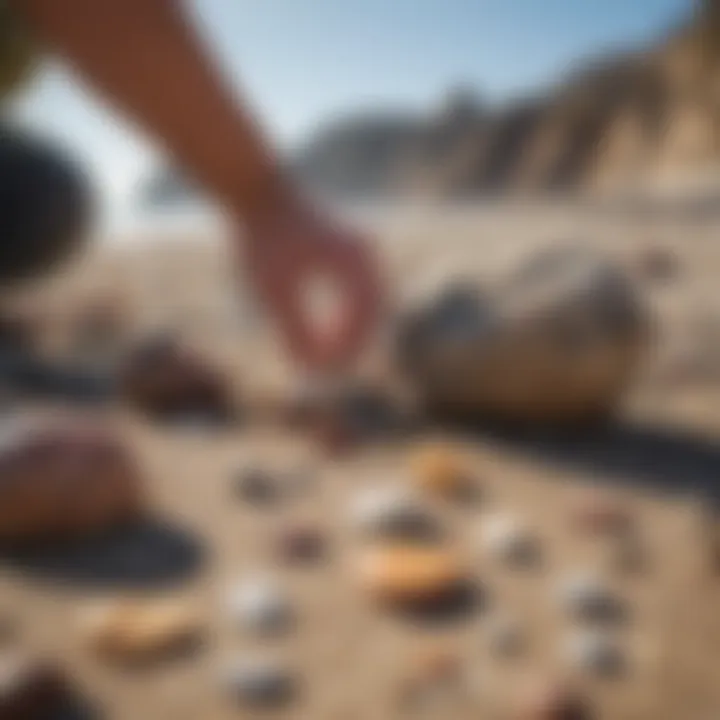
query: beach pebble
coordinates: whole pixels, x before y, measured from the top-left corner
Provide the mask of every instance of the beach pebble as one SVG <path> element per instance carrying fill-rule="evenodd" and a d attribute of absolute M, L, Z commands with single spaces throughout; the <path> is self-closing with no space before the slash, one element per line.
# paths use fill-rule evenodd
<path fill-rule="evenodd" d="M 405 606 L 424 606 L 450 599 L 463 589 L 467 579 L 464 563 L 453 551 L 439 548 L 430 548 L 411 545 L 390 545 L 383 547 L 376 547 L 365 551 L 360 564 L 360 578 L 366 592 L 381 604 Z"/>
<path fill-rule="evenodd" d="M 219 420 L 229 419 L 233 413 L 231 392 L 228 382 L 209 361 L 188 347 L 176 335 L 160 333 L 147 338 L 138 343 L 125 359 L 120 369 L 119 386 L 122 397 L 132 406 L 152 417 L 167 419 L 188 415 L 195 416 L 205 416 Z"/>
<path fill-rule="evenodd" d="M 439 534 L 439 526 L 427 507 L 411 492 L 400 486 L 381 486 L 383 487 L 366 488 L 358 492 L 351 500 L 350 519 L 352 526 L 360 533 L 369 537 L 391 539 L 426 539 Z"/>
<path fill-rule="evenodd" d="M 277 537 L 277 548 L 278 554 L 283 561 L 294 563 L 300 562 L 302 563 L 316 561 L 323 557 L 327 549 L 324 535 L 317 525 L 307 522 L 303 523 L 299 522 L 282 528 Z"/>
<path fill-rule="evenodd" d="M 539 543 L 528 527 L 517 518 L 508 514 L 500 513 L 488 516 L 482 521 L 481 530 L 481 541 L 486 551 L 492 556 L 504 562 L 515 565 L 530 565 L 539 559 Z"/>
<path fill-rule="evenodd" d="M 90 647 L 101 657 L 111 662 L 133 662 L 151 660 L 195 648 L 203 635 L 203 624 L 195 610 L 187 604 L 173 600 L 123 600 L 87 608 L 81 617 L 82 628 Z"/>
<path fill-rule="evenodd" d="M 414 449 L 410 456 L 409 463 L 412 476 L 420 488 L 434 495 L 445 497 L 457 497 L 468 492 L 471 486 L 471 474 L 469 470 L 467 461 L 457 449 L 447 444 L 435 443 L 428 443 Z"/>
<path fill-rule="evenodd" d="M 604 676 L 615 676 L 623 670 L 624 658 L 618 645 L 605 631 L 581 629 L 574 632 L 565 639 L 564 646 L 565 656 L 572 666 L 587 672 Z"/>
<path fill-rule="evenodd" d="M 236 496 L 248 502 L 255 504 L 265 504 L 277 499 L 280 493 L 277 480 L 271 472 L 257 467 L 247 467 L 236 472 L 233 484 L 233 489 Z"/>
<path fill-rule="evenodd" d="M 275 707 L 287 704 L 293 698 L 297 691 L 297 680 L 289 668 L 279 661 L 263 658 L 240 658 L 223 670 L 222 682 L 228 692 L 239 702 L 250 707 Z"/>
<path fill-rule="evenodd" d="M 227 601 L 227 605 L 231 616 L 241 627 L 250 632 L 263 635 L 275 635 L 288 631 L 294 620 L 291 603 L 279 585 L 269 578 L 259 577 L 242 581 L 230 591 Z"/>
<path fill-rule="evenodd" d="M 503 615 L 490 618 L 486 631 L 487 644 L 492 655 L 501 658 L 515 657 L 521 653 L 525 644 L 525 638 L 520 623 L 508 615 Z"/>
<path fill-rule="evenodd" d="M 621 620 L 624 613 L 624 606 L 618 597 L 613 594 L 599 578 L 587 573 L 578 573 L 564 577 L 559 584 L 557 592 L 558 601 L 563 609 L 570 615 L 578 619 L 602 622 Z"/>
<path fill-rule="evenodd" d="M 512 715 L 513 720 L 592 720 L 595 714 L 585 699 L 571 688 L 559 682 L 547 681 L 535 681 L 525 687 L 520 687 L 514 698 L 515 711 Z"/>
<path fill-rule="evenodd" d="M 578 494 L 574 499 L 571 509 L 571 523 L 573 528 L 582 534 L 618 536 L 629 532 L 632 526 L 632 514 L 626 503 L 619 498 L 608 492 L 597 489 L 586 489 Z"/>

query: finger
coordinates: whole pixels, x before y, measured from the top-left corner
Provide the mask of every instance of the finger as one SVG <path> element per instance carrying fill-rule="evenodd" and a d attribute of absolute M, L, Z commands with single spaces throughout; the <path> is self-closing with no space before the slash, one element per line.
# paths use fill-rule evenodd
<path fill-rule="evenodd" d="M 381 287 L 373 258 L 363 246 L 351 244 L 339 244 L 332 256 L 332 270 L 342 291 L 341 304 L 337 322 L 323 338 L 320 347 L 321 363 L 327 367 L 337 368 L 346 366 L 357 357 L 368 340 L 378 318 L 381 301 Z"/>

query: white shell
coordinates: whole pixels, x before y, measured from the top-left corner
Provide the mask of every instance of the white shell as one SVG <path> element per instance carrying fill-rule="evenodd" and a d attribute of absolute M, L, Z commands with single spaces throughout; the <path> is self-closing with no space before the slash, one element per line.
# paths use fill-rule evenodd
<path fill-rule="evenodd" d="M 281 632 L 288 629 L 292 621 L 292 610 L 290 602 L 280 588 L 270 579 L 262 577 L 243 581 L 229 591 L 227 603 L 230 614 L 240 626 L 249 631 L 262 634 L 272 634 Z"/>
<path fill-rule="evenodd" d="M 393 486 L 363 489 L 352 501 L 350 509 L 350 520 L 353 527 L 361 534 L 377 537 L 396 538 L 424 535 L 434 532 L 437 528 L 436 522 L 424 504 L 409 491 L 402 487 Z"/>

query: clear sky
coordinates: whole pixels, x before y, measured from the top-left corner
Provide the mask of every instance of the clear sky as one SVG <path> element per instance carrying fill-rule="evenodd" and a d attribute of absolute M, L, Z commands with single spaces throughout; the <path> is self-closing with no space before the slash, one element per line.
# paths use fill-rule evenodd
<path fill-rule="evenodd" d="M 431 108 L 449 87 L 469 84 L 490 100 L 499 101 L 549 82 L 583 57 L 653 38 L 691 11 L 693 0 L 195 0 L 190 4 L 233 83 L 243 86 L 273 135 L 284 144 L 295 142 L 319 122 L 335 114 L 368 107 Z M 23 113 L 28 121 L 63 140 L 85 158 L 102 185 L 104 198 L 116 211 L 130 195 L 135 184 L 159 160 L 147 143 L 92 100 L 61 68 L 51 67 L 36 82 L 24 102 Z"/>

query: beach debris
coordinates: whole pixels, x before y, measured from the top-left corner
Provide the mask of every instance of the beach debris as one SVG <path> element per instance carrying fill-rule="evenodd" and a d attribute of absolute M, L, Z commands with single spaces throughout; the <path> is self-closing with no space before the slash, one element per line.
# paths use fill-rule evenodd
<path fill-rule="evenodd" d="M 42 419 L 5 418 L 0 433 L 0 543 L 10 546 L 33 544 L 86 536 L 135 519 L 143 512 L 144 502 L 140 472 L 130 452 L 111 427 L 100 418 L 91 416 Z"/>
<path fill-rule="evenodd" d="M 460 557 L 450 549 L 395 544 L 367 549 L 361 557 L 360 568 L 360 580 L 367 594 L 382 604 L 391 606 L 424 607 L 452 599 L 466 588 L 468 579 L 465 566 Z"/>
<path fill-rule="evenodd" d="M 59 666 L 51 662 L 16 653 L 0 655 L 0 718 L 11 720 L 41 720 L 58 717 L 76 703 L 77 693 L 71 681 Z"/>
<path fill-rule="evenodd" d="M 535 563 L 539 558 L 539 544 L 537 539 L 531 531 L 519 518 L 507 513 L 495 513 L 483 518 L 481 528 L 481 540 L 484 547 L 490 555 L 508 564 L 525 566 Z"/>
<path fill-rule="evenodd" d="M 227 691 L 241 704 L 253 708 L 272 708 L 285 705 L 293 699 L 298 690 L 297 678 L 285 663 L 272 658 L 244 656 L 234 660 L 222 670 L 222 682 Z"/>
<path fill-rule="evenodd" d="M 435 538 L 439 533 L 439 524 L 424 503 L 411 491 L 399 485 L 389 485 L 361 489 L 351 500 L 350 513 L 351 524 L 360 533 L 372 538 L 381 539 L 427 540 Z"/>
<path fill-rule="evenodd" d="M 450 445 L 436 442 L 422 444 L 411 452 L 409 464 L 412 475 L 420 488 L 434 495 L 454 498 L 466 496 L 471 488 L 472 480 L 467 461 L 458 450 Z"/>
<path fill-rule="evenodd" d="M 230 389 L 222 375 L 197 353 L 182 344 L 174 335 L 161 334 L 144 339 L 131 351 L 121 367 L 119 382 L 121 394 L 128 403 L 150 416 L 165 419 L 181 418 L 185 416 L 204 417 L 218 421 L 229 419 L 233 414 Z"/>
<path fill-rule="evenodd" d="M 324 535 L 319 526 L 310 522 L 295 522 L 281 528 L 277 538 L 277 548 L 278 554 L 282 560 L 292 563 L 305 563 L 317 561 L 325 555 L 327 548 Z"/>
<path fill-rule="evenodd" d="M 227 599 L 227 607 L 232 618 L 243 628 L 252 633 L 262 635 L 277 635 L 287 632 L 291 627 L 295 619 L 291 602 L 279 584 L 269 577 L 260 576 L 253 578 L 244 579 L 230 590 Z"/>
<path fill-rule="evenodd" d="M 124 599 L 86 608 L 81 617 L 81 624 L 89 645 L 97 655 L 107 661 L 121 664 L 153 661 L 185 653 L 198 647 L 202 638 L 204 629 L 203 624 L 195 609 L 187 603 L 173 599 Z"/>
<path fill-rule="evenodd" d="M 504 614 L 494 616 L 489 619 L 486 629 L 486 637 L 489 650 L 492 655 L 501 658 L 512 658 L 518 656 L 524 649 L 526 640 L 521 624 L 510 615 Z"/>
<path fill-rule="evenodd" d="M 632 527 L 633 521 L 632 513 L 626 503 L 616 496 L 607 491 L 594 488 L 588 488 L 577 494 L 570 511 L 570 515 L 572 527 L 582 534 L 593 535 L 622 536 L 629 533 Z"/>
<path fill-rule="evenodd" d="M 623 619 L 625 614 L 625 606 L 617 596 L 611 592 L 601 579 L 589 573 L 581 572 L 565 576 L 558 585 L 557 597 L 561 606 L 569 615 L 582 620 L 598 622 L 611 622 Z"/>
<path fill-rule="evenodd" d="M 450 287 L 439 297 L 408 313 L 400 324 L 396 353 L 400 368 L 422 397 L 427 408 L 439 414 L 478 418 L 518 424 L 573 424 L 605 418 L 614 411 L 636 371 L 648 343 L 649 323 L 634 287 L 622 271 L 611 262 L 579 245 L 556 247 L 536 254 L 491 295 L 473 284 Z"/>
<path fill-rule="evenodd" d="M 595 714 L 587 701 L 577 692 L 566 684 L 556 681 L 536 680 L 521 688 L 514 697 L 515 711 L 512 716 L 515 720 L 592 720 Z"/>
<path fill-rule="evenodd" d="M 569 662 L 575 667 L 584 671 L 603 676 L 616 676 L 623 670 L 624 658 L 619 646 L 616 642 L 605 630 L 589 629 L 580 629 L 574 631 L 566 637 L 564 644 L 564 652 Z"/>

